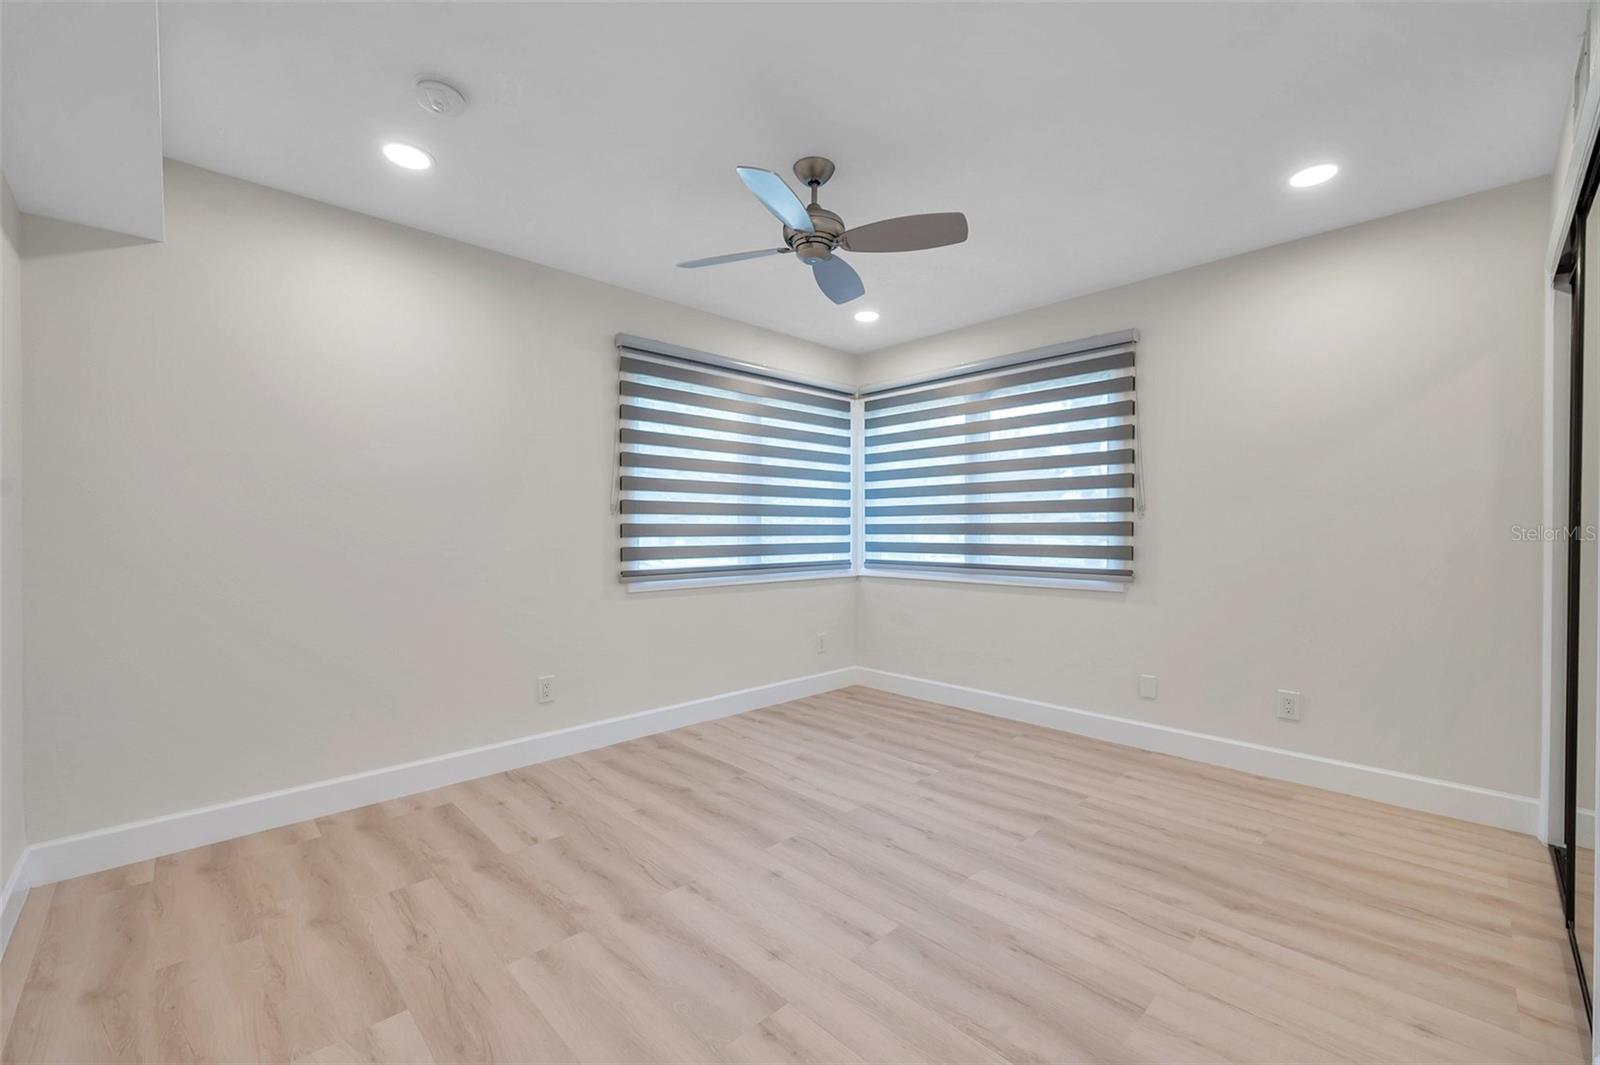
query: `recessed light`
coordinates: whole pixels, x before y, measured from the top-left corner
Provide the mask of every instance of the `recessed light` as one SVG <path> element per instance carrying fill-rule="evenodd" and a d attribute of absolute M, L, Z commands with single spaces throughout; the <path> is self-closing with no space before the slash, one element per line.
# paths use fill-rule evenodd
<path fill-rule="evenodd" d="M 425 170 L 431 167 L 434 161 L 431 155 L 419 148 L 405 143 L 393 142 L 384 145 L 382 150 L 384 155 L 395 165 L 411 170 Z"/>
<path fill-rule="evenodd" d="M 1339 168 L 1336 164 L 1328 163 L 1322 163 L 1307 167 L 1293 174 L 1289 179 L 1289 184 L 1296 188 L 1304 188 L 1319 185 L 1333 178 L 1338 173 Z"/>
<path fill-rule="evenodd" d="M 871 323 L 877 321 L 880 317 L 878 312 L 873 310 L 863 310 L 855 313 L 854 317 L 857 322 L 864 323 Z"/>

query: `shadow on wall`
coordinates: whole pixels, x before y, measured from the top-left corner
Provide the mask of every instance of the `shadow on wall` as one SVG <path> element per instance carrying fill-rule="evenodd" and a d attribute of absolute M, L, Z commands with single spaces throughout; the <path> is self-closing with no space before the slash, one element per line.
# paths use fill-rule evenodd
<path fill-rule="evenodd" d="M 54 258 L 90 252 L 118 250 L 122 248 L 147 245 L 161 242 L 102 229 L 54 220 L 50 220 L 51 224 L 45 227 L 25 225 L 23 242 L 28 258 Z"/>

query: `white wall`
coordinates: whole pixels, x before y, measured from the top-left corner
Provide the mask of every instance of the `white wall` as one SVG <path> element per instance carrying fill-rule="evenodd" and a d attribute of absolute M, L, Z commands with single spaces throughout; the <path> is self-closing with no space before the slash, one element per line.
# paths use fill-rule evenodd
<path fill-rule="evenodd" d="M 837 667 L 854 662 L 854 588 L 848 579 L 628 596 L 617 582 L 617 541 L 610 507 L 616 396 L 614 334 L 621 330 L 833 379 L 850 380 L 855 363 L 837 352 L 172 162 L 167 165 L 167 241 L 149 245 L 35 217 L 25 219 L 28 501 L 28 834 L 37 840 Z M 535 676 L 557 675 L 556 704 L 535 705 Z M 828 655 L 814 654 L 814 633 L 830 632 Z"/>
<path fill-rule="evenodd" d="M 1539 546 L 1512 540 L 1510 526 L 1540 521 L 1541 254 L 1549 210 L 1546 183 L 1529 182 L 1000 320 L 854 360 L 818 347 L 178 164 L 168 164 L 168 242 L 154 245 L 30 217 L 25 224 L 26 313 L 28 834 L 38 840 L 854 663 L 1527 795 L 1539 786 Z M 613 332 L 633 332 L 835 379 L 880 380 L 1128 326 L 1140 328 L 1141 433 L 1150 511 L 1137 531 L 1138 580 L 1122 595 L 881 580 L 818 582 L 628 596 L 615 581 L 615 531 L 609 508 L 615 397 Z M 1288 726 L 1271 716 L 1276 687 L 1305 691 L 1306 721 Z M 536 707 L 534 677 L 557 674 L 558 703 Z M 1159 702 L 1136 700 L 1136 673 L 1160 676 Z M 816 631 L 831 633 L 828 656 L 811 653 Z"/>
<path fill-rule="evenodd" d="M 1511 525 L 1541 522 L 1543 259 L 1550 207 L 1549 182 L 1542 178 L 1055 305 L 864 356 L 863 380 L 894 379 L 988 356 L 1130 327 L 1139 328 L 1139 428 L 1149 509 L 1135 536 L 1137 579 L 1124 594 L 1017 589 L 886 579 L 865 580 L 858 592 L 861 665 L 1529 796 L 1540 786 L 1540 545 L 1513 541 Z M 1280 687 L 1304 692 L 1305 719 L 1296 725 L 1275 720 L 1273 694 Z M 1135 685 L 1141 671 L 1159 676 L 1159 701 L 1139 701 Z"/>
<path fill-rule="evenodd" d="M 25 844 L 23 672 L 21 477 L 22 406 L 21 273 L 17 244 L 21 222 L 9 186 L 0 178 L 0 321 L 0 886 L 6 882 Z"/>

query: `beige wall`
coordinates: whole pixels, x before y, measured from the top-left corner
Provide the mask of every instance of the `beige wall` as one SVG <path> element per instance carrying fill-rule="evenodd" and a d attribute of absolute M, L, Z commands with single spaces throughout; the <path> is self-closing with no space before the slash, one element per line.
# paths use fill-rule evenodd
<path fill-rule="evenodd" d="M 1510 526 L 1541 521 L 1542 260 L 1549 216 L 1549 182 L 1542 178 L 1131 285 L 864 356 L 863 379 L 882 380 L 1130 326 L 1139 329 L 1140 434 L 1149 511 L 1136 530 L 1137 579 L 1124 594 L 1016 589 L 883 579 L 864 581 L 858 593 L 862 665 L 1530 796 L 1539 792 L 1541 547 L 1512 541 Z M 1275 720 L 1273 696 L 1278 687 L 1303 691 L 1305 719 L 1296 725 Z M 1158 675 L 1159 700 L 1137 699 L 1136 675 Z"/>
<path fill-rule="evenodd" d="M 1512 541 L 1510 525 L 1540 520 L 1540 261 L 1549 203 L 1544 182 L 1525 183 L 855 358 L 179 164 L 168 164 L 168 241 L 150 245 L 30 217 L 24 247 L 28 510 L 28 835 L 42 839 L 855 663 L 1528 795 L 1538 790 L 1539 546 Z M 871 579 L 628 596 L 617 583 L 610 496 L 615 404 L 613 333 L 628 331 L 829 378 L 875 381 L 1128 326 L 1140 329 L 1141 438 L 1150 511 L 1138 529 L 1139 579 L 1123 595 Z M 1274 688 L 1304 691 L 1307 720 L 1290 726 L 1271 716 Z M 534 677 L 558 676 L 555 705 L 535 704 Z M 1160 676 L 1157 703 L 1134 697 L 1138 672 Z M 829 632 L 829 654 L 813 654 L 814 633 Z"/>
<path fill-rule="evenodd" d="M 855 372 L 849 356 L 569 275 L 182 165 L 167 165 L 167 242 L 141 245 L 61 223 L 26 218 L 25 258 L 29 504 L 28 808 L 31 838 L 43 839 L 847 665 L 854 661 L 854 587 L 846 580 L 629 595 L 619 586 L 611 496 L 616 396 L 614 334 L 621 330 L 843 381 Z M 535 676 L 556 674 L 556 703 L 536 705 Z M 829 632 L 827 655 L 814 654 L 814 633 Z"/>
<path fill-rule="evenodd" d="M 25 844 L 24 783 L 23 662 L 21 480 L 22 401 L 21 272 L 17 246 L 21 222 L 9 187 L 0 177 L 0 320 L 0 885 L 6 882 Z"/>

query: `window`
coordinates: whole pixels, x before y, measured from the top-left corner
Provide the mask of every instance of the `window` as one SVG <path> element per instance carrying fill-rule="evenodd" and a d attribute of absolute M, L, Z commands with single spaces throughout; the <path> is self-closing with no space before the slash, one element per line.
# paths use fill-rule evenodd
<path fill-rule="evenodd" d="M 865 393 L 864 480 L 865 530 L 863 572 L 944 574 L 1017 579 L 1131 580 L 1135 478 L 1133 333 L 1060 347 Z"/>
<path fill-rule="evenodd" d="M 1134 334 L 1130 331 L 961 367 L 932 377 L 854 391 L 639 338 L 619 336 L 620 365 L 617 500 L 621 540 L 621 579 L 637 586 L 865 574 L 1043 583 L 1131 581 L 1136 488 Z"/>
<path fill-rule="evenodd" d="M 852 393 L 721 364 L 712 357 L 619 337 L 621 353 L 618 506 L 621 522 L 621 579 L 630 582 L 848 574 L 852 566 Z"/>

